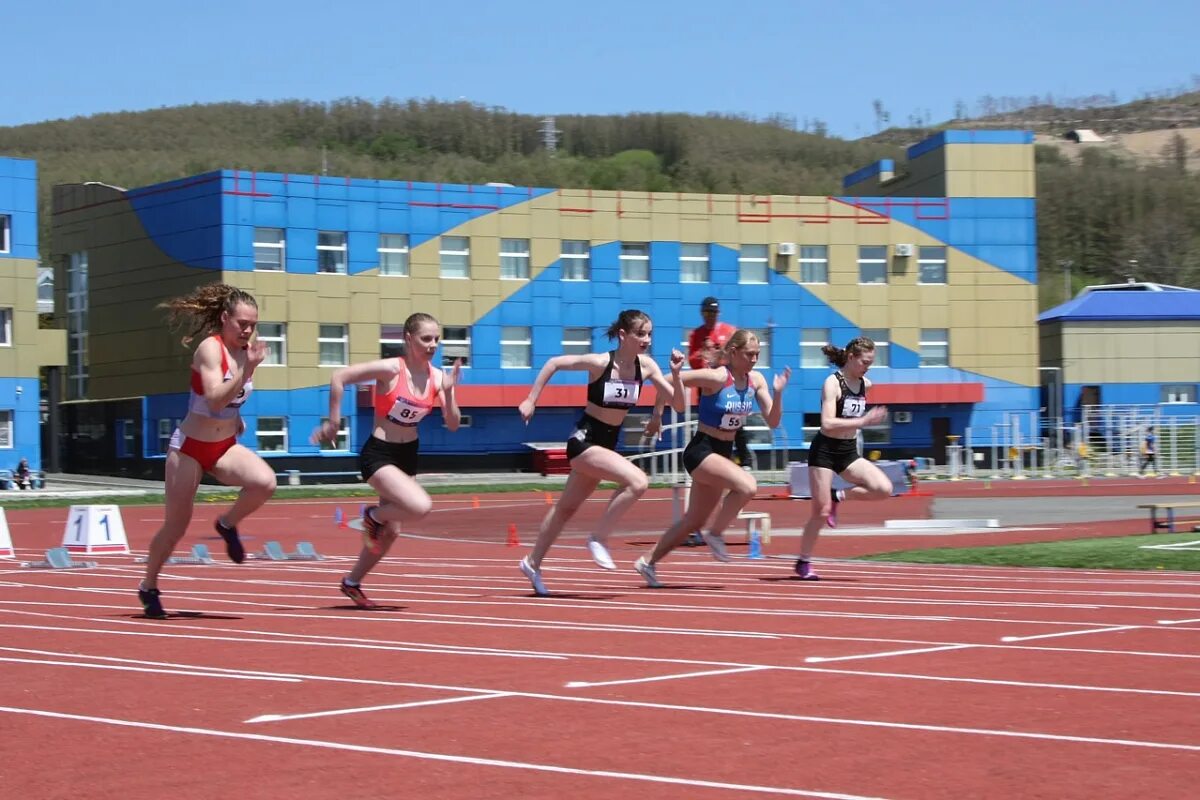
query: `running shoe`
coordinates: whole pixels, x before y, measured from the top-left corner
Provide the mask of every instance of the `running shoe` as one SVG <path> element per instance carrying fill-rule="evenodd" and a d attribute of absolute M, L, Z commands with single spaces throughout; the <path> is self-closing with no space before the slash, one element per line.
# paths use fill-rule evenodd
<path fill-rule="evenodd" d="M 382 550 L 382 543 L 380 536 L 381 523 L 374 517 L 373 513 L 379 506 L 370 506 L 365 509 L 362 516 L 363 530 L 363 543 L 365 548 L 373 554 L 379 554 Z"/>
<path fill-rule="evenodd" d="M 650 563 L 644 555 L 635 561 L 634 568 L 643 578 L 649 588 L 663 588 L 663 584 L 657 578 L 655 565 Z"/>
<path fill-rule="evenodd" d="M 721 534 L 716 534 L 709 532 L 701 534 L 704 542 L 708 547 L 713 558 L 720 562 L 730 562 L 732 559 L 728 552 L 725 540 Z"/>
<path fill-rule="evenodd" d="M 521 561 L 519 565 L 522 572 L 530 582 L 536 595 L 542 597 L 551 596 L 543 582 L 540 570 L 534 568 L 529 559 L 529 556 L 525 556 Z"/>
<path fill-rule="evenodd" d="M 245 551 L 240 539 L 236 526 L 227 526 L 219 517 L 215 522 L 215 529 L 224 541 L 228 557 L 233 562 L 239 564 L 245 560 Z"/>
<path fill-rule="evenodd" d="M 691 533 L 685 541 L 683 546 L 691 547 L 704 546 L 704 540 L 701 532 L 697 531 Z"/>
<path fill-rule="evenodd" d="M 346 596 L 353 601 L 358 608 L 370 610 L 379 608 L 378 604 L 368 598 L 361 589 L 361 585 L 354 585 L 349 583 L 346 579 L 342 579 L 340 586 L 340 591 Z"/>
<path fill-rule="evenodd" d="M 586 544 L 595 563 L 602 568 L 609 570 L 615 570 L 617 568 L 606 545 L 593 537 L 591 537 Z"/>
<path fill-rule="evenodd" d="M 167 619 L 168 616 L 163 607 L 161 602 L 160 591 L 156 589 L 147 590 L 139 588 L 138 592 L 138 596 L 144 610 L 144 617 L 152 619 Z"/>
<path fill-rule="evenodd" d="M 821 579 L 812 567 L 811 561 L 798 559 L 795 564 L 794 570 L 800 580 L 811 581 L 817 581 Z"/>

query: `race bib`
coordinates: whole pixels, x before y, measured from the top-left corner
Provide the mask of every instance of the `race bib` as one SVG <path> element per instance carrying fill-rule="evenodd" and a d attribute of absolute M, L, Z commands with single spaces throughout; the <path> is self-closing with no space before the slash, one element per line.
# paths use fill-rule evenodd
<path fill-rule="evenodd" d="M 725 413 L 722 417 L 720 427 L 723 430 L 736 430 L 741 429 L 744 425 L 747 415 L 745 414 Z"/>
<path fill-rule="evenodd" d="M 386 417 L 392 422 L 404 426 L 414 426 L 429 413 L 430 407 L 416 404 L 403 397 L 398 397 Z"/>
<path fill-rule="evenodd" d="M 639 393 L 639 386 L 635 381 L 613 380 L 607 380 L 604 385 L 603 402 L 607 405 L 620 405 L 631 406 L 636 404 Z"/>
<path fill-rule="evenodd" d="M 845 397 L 843 405 L 843 414 L 844 418 L 856 418 L 864 416 L 866 411 L 866 402 L 864 397 Z"/>

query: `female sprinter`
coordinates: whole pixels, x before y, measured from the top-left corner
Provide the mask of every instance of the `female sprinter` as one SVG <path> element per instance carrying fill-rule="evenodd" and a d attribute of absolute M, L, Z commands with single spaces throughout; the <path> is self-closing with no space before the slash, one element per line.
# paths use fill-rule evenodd
<path fill-rule="evenodd" d="M 656 564 L 684 541 L 690 531 L 700 530 L 716 506 L 721 503 L 710 530 L 701 534 L 715 560 L 726 562 L 730 560 L 722 533 L 755 494 L 758 486 L 754 477 L 733 462 L 732 454 L 737 432 L 743 427 L 755 400 L 769 428 L 778 427 L 782 413 L 782 394 L 790 377 L 790 367 L 775 373 L 772 385 L 773 392 L 769 393 L 765 377 L 754 369 L 759 357 L 760 345 L 755 333 L 741 328 L 726 341 L 726 366 L 694 370 L 675 377 L 673 405 L 681 413 L 687 386 L 699 387 L 698 430 L 683 453 L 683 463 L 693 482 L 686 511 L 660 538 L 650 555 L 639 557 L 634 566 L 651 588 L 661 588 L 656 572 Z"/>
<path fill-rule="evenodd" d="M 532 418 L 539 395 L 554 373 L 560 370 L 586 370 L 589 376 L 586 407 L 565 447 L 572 468 L 561 497 L 542 522 L 534 548 L 518 565 L 540 597 L 549 595 L 541 576 L 542 560 L 565 526 L 603 479 L 619 484 L 587 545 L 595 562 L 604 569 L 616 569 L 607 546 L 608 538 L 621 516 L 646 490 L 649 482 L 644 472 L 616 452 L 621 426 L 628 412 L 638 401 L 643 381 L 650 380 L 657 390 L 654 411 L 644 430 L 648 437 L 659 434 L 664 404 L 671 398 L 672 388 L 648 353 L 653 326 L 646 313 L 632 308 L 623 311 L 607 331 L 608 338 L 617 342 L 616 349 L 607 353 L 555 356 L 545 363 L 526 398 L 518 407 L 526 424 Z M 681 351 L 673 350 L 670 361 L 671 373 L 677 375 L 685 360 Z"/>
<path fill-rule="evenodd" d="M 340 427 L 342 397 L 345 385 L 375 381 L 374 428 L 360 451 L 359 466 L 364 480 L 379 494 L 380 504 L 366 508 L 363 515 L 364 546 L 351 572 L 341 581 L 340 590 L 360 608 L 371 609 L 379 607 L 362 592 L 361 581 L 388 552 L 400 529 L 400 522 L 421 520 L 432 510 L 431 496 L 414 480 L 418 466 L 418 425 L 440 399 L 445 425 L 451 432 L 458 429 L 461 419 L 454 392 L 461 376 L 461 360 L 456 360 L 449 375 L 432 365 L 440 341 L 441 329 L 436 319 L 425 313 L 410 314 L 404 325 L 405 351 L 402 356 L 355 364 L 335 371 L 331 377 L 329 416 L 314 433 L 314 441 L 335 441 Z"/>

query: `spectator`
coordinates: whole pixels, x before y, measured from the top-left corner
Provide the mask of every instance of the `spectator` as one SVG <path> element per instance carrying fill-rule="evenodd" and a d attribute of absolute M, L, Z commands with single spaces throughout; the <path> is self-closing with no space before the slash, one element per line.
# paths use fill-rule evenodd
<path fill-rule="evenodd" d="M 32 472 L 28 464 L 27 459 L 21 458 L 14 472 L 14 482 L 19 489 L 30 489 L 32 485 Z"/>
<path fill-rule="evenodd" d="M 1156 449 L 1156 436 L 1154 426 L 1149 426 L 1147 430 L 1141 446 L 1141 451 L 1143 458 L 1138 473 L 1140 477 L 1148 466 L 1153 465 L 1153 469 L 1157 470 Z M 1155 474 L 1152 469 L 1151 475 Z"/>

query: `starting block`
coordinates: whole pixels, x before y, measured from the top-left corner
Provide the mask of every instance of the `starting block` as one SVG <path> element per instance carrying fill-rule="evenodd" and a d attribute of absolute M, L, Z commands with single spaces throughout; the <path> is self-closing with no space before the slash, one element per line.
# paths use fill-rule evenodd
<path fill-rule="evenodd" d="M 275 541 L 269 541 L 265 543 L 263 553 L 251 556 L 256 559 L 275 561 L 312 561 L 325 560 L 325 557 L 319 554 L 310 542 L 298 542 L 295 551 L 291 553 L 285 553 L 279 542 Z"/>
<path fill-rule="evenodd" d="M 70 569 L 93 568 L 97 566 L 97 562 L 89 561 L 73 561 L 68 550 L 62 547 L 46 551 L 46 561 L 28 562 L 21 562 L 20 566 L 24 568 L 41 569 Z"/>
<path fill-rule="evenodd" d="M 196 544 L 192 547 L 190 556 L 175 556 L 169 557 L 164 564 L 171 565 L 205 565 L 215 563 L 206 544 Z M 146 557 L 138 557 L 134 563 L 146 563 L 149 559 Z"/>
<path fill-rule="evenodd" d="M 769 513 L 765 512 L 748 512 L 744 511 L 739 513 L 737 519 L 746 521 L 746 530 L 747 542 L 750 542 L 754 535 L 756 526 L 762 543 L 769 544 L 771 540 L 771 518 Z"/>

